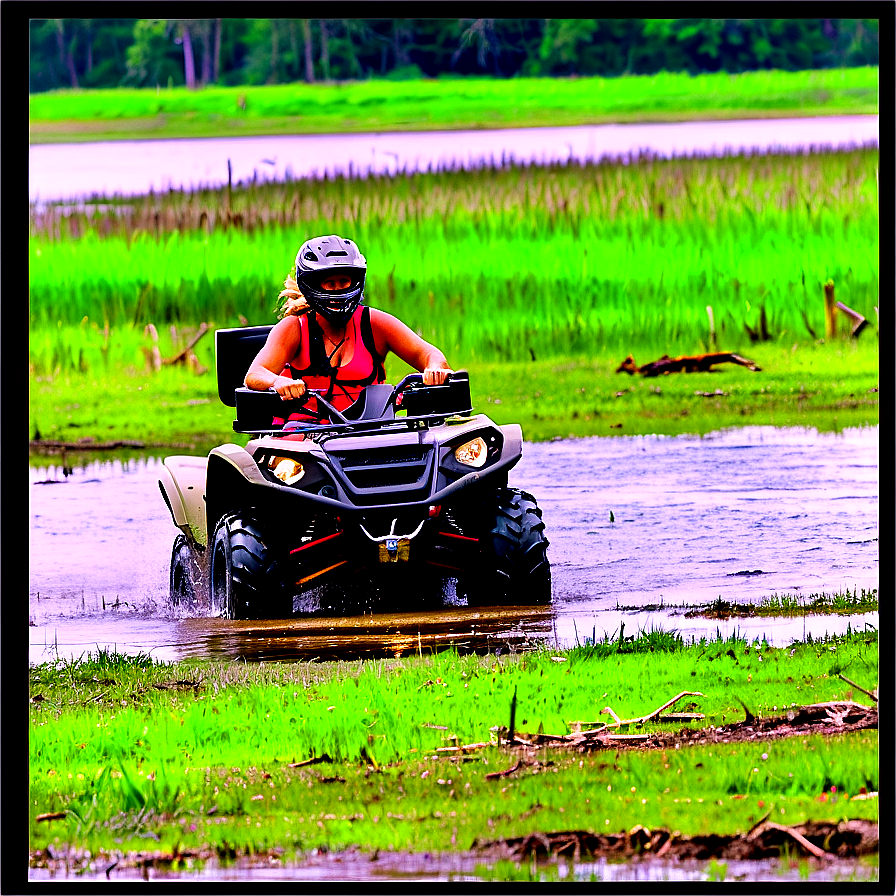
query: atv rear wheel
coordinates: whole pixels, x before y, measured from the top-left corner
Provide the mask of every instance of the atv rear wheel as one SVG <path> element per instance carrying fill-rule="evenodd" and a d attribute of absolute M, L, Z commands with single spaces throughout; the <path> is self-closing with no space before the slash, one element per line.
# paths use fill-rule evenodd
<path fill-rule="evenodd" d="M 481 568 L 459 580 L 459 587 L 465 595 L 469 606 L 498 605 L 537 605 L 551 603 L 551 577 L 546 552 L 549 543 L 544 534 L 544 524 L 541 511 L 532 495 L 517 489 L 500 488 L 495 495 L 496 506 L 490 530 L 482 537 L 483 549 Z"/>
<path fill-rule="evenodd" d="M 169 598 L 172 605 L 191 607 L 196 605 L 202 582 L 202 571 L 201 560 L 197 553 L 184 535 L 180 534 L 176 538 L 173 546 L 170 566 L 169 589 Z"/>
<path fill-rule="evenodd" d="M 233 619 L 274 618 L 290 615 L 292 611 L 292 595 L 287 592 L 276 554 L 255 521 L 239 513 L 223 517 L 216 527 L 211 546 L 210 581 L 210 602 L 213 610 L 223 617 Z"/>

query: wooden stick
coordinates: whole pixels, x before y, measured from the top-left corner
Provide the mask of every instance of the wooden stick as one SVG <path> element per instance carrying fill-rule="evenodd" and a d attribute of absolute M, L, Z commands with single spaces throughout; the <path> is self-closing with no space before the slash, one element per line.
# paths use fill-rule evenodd
<path fill-rule="evenodd" d="M 209 327 L 207 323 L 203 322 L 200 326 L 197 332 L 187 346 L 176 355 L 171 358 L 163 359 L 162 363 L 166 365 L 177 363 L 185 360 L 194 347 L 205 333 L 209 331 Z"/>
<path fill-rule="evenodd" d="M 642 717 L 639 721 L 643 722 L 652 718 L 671 706 L 683 697 L 686 696 L 694 696 L 703 697 L 704 695 L 700 692 L 681 692 L 677 696 L 649 714 Z"/>
<path fill-rule="evenodd" d="M 617 724 L 623 724 L 623 723 L 619 716 L 607 705 L 602 711 L 601 709 L 601 714 L 607 714 L 611 715 Z"/>
<path fill-rule="evenodd" d="M 67 817 L 67 812 L 50 812 L 46 813 L 40 814 L 35 817 L 35 821 L 40 822 L 63 819 Z"/>
<path fill-rule="evenodd" d="M 843 312 L 854 321 L 851 332 L 852 337 L 857 336 L 864 328 L 867 324 L 867 320 L 859 313 L 849 308 L 839 301 L 835 302 L 835 308 Z"/>
<path fill-rule="evenodd" d="M 518 770 L 523 764 L 522 760 L 518 760 L 515 765 L 508 769 L 503 770 L 487 774 L 485 777 L 486 780 L 497 779 L 509 776 Z"/>
<path fill-rule="evenodd" d="M 832 339 L 836 334 L 836 317 L 835 294 L 835 286 L 832 280 L 828 280 L 824 285 L 825 319 L 826 328 L 825 331 L 826 339 Z"/>
<path fill-rule="evenodd" d="M 831 860 L 837 858 L 832 854 L 827 852 L 813 844 L 801 834 L 793 829 L 788 827 L 769 822 L 765 826 L 766 829 L 773 829 L 787 834 L 790 836 L 813 856 L 820 859 L 827 859 Z"/>
<path fill-rule="evenodd" d="M 854 682 L 847 678 L 843 674 L 838 674 L 841 679 L 869 697 L 876 703 L 878 703 L 878 697 L 873 693 L 866 690 Z"/>
<path fill-rule="evenodd" d="M 769 810 L 756 822 L 751 827 L 745 835 L 747 839 L 752 839 L 754 834 L 767 820 L 771 814 L 771 810 Z"/>
<path fill-rule="evenodd" d="M 332 762 L 332 759 L 327 754 L 323 754 L 319 757 L 315 757 L 296 763 L 291 763 L 286 766 L 289 768 L 297 768 L 325 762 Z"/>

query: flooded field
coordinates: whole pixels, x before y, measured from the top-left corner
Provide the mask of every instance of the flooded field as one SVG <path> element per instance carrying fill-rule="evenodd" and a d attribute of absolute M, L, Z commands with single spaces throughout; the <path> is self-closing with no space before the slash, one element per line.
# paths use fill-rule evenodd
<path fill-rule="evenodd" d="M 396 595 L 394 606 L 371 605 L 359 594 L 355 610 L 339 617 L 312 616 L 262 622 L 182 617 L 167 606 L 169 552 L 176 532 L 157 486 L 160 458 L 116 460 L 84 466 L 30 468 L 29 662 L 77 656 L 101 647 L 127 653 L 147 652 L 162 660 L 208 657 L 272 660 L 395 655 L 454 644 L 463 649 L 510 649 L 539 642 L 563 647 L 624 628 L 627 634 L 654 627 L 694 636 L 737 633 L 782 645 L 810 634 L 815 637 L 877 623 L 877 615 L 743 620 L 685 619 L 678 607 L 722 599 L 732 602 L 755 601 L 774 594 L 801 595 L 878 587 L 878 427 L 823 434 L 810 430 L 753 427 L 694 437 L 591 438 L 527 444 L 509 483 L 534 493 L 545 515 L 553 577 L 553 606 L 467 609 L 448 589 L 442 606 L 419 612 L 419 595 Z"/>
<path fill-rule="evenodd" d="M 168 881 L 188 879 L 197 882 L 235 882 L 250 879 L 254 883 L 295 881 L 328 883 L 353 881 L 370 883 L 471 882 L 494 879 L 488 876 L 489 862 L 468 854 L 449 856 L 380 855 L 375 859 L 354 853 L 320 854 L 314 854 L 300 864 L 262 859 L 225 865 L 213 860 L 203 863 L 203 867 L 172 872 L 156 868 L 112 870 L 108 877 L 112 881 Z M 820 870 L 818 862 L 778 859 L 713 863 L 691 860 L 666 860 L 647 857 L 637 861 L 612 862 L 605 859 L 578 861 L 572 869 L 567 862 L 541 863 L 538 867 L 545 881 L 644 882 L 697 882 L 701 881 L 798 882 L 870 881 L 877 879 L 877 870 L 854 861 L 842 861 Z M 84 880 L 86 875 L 38 869 L 31 871 L 31 880 L 59 882 L 72 879 Z M 86 879 L 99 880 L 101 875 L 87 871 Z"/>
<path fill-rule="evenodd" d="M 353 174 L 361 177 L 436 169 L 475 168 L 485 165 L 575 163 L 647 153 L 666 158 L 696 154 L 711 155 L 776 151 L 799 152 L 811 147 L 843 148 L 878 144 L 879 122 L 876 114 L 814 118 L 634 124 L 462 131 L 343 134 L 97 142 L 93 143 L 35 145 L 29 147 L 29 196 L 31 201 L 78 200 L 94 195 L 132 195 L 171 189 L 225 186 L 230 163 L 233 181 L 284 180 Z"/>

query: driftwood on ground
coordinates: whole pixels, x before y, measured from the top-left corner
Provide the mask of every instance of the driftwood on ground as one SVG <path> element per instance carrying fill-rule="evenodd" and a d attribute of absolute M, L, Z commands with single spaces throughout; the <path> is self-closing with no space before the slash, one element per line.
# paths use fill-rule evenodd
<path fill-rule="evenodd" d="M 795 846 L 815 858 L 829 861 L 873 854 L 879 851 L 879 828 L 877 823 L 861 819 L 832 822 L 810 822 L 793 826 L 780 825 L 763 819 L 747 832 L 732 835 L 706 834 L 687 837 L 663 828 L 648 829 L 639 824 L 623 833 L 603 834 L 581 830 L 534 832 L 521 837 L 473 842 L 473 850 L 500 853 L 516 860 L 566 855 L 578 860 L 583 855 L 629 857 L 633 856 L 701 860 L 752 860 L 778 857 Z"/>
<path fill-rule="evenodd" d="M 724 363 L 731 363 L 744 366 L 753 371 L 762 370 L 755 362 L 730 352 L 717 352 L 692 356 L 680 356 L 675 358 L 665 355 L 657 360 L 641 366 L 637 366 L 631 354 L 617 368 L 616 373 L 625 372 L 631 375 L 638 374 L 649 377 L 679 372 L 708 372 L 714 365 Z"/>
<path fill-rule="evenodd" d="M 759 719 L 745 707 L 745 721 L 704 728 L 682 728 L 673 732 L 667 731 L 623 734 L 610 732 L 624 725 L 640 725 L 649 720 L 660 719 L 663 711 L 689 692 L 684 692 L 652 712 L 636 719 L 622 720 L 606 707 L 615 720 L 602 726 L 573 731 L 566 735 L 538 733 L 510 733 L 508 728 L 501 726 L 494 728 L 496 740 L 436 748 L 436 754 L 465 754 L 498 744 L 530 751 L 542 748 L 570 748 L 583 752 L 620 748 L 663 749 L 690 743 L 732 743 L 781 738 L 811 734 L 838 734 L 859 730 L 876 729 L 878 725 L 878 706 L 868 706 L 850 701 L 839 701 L 791 707 L 782 715 Z M 583 722 L 570 724 L 573 729 L 582 729 Z"/>

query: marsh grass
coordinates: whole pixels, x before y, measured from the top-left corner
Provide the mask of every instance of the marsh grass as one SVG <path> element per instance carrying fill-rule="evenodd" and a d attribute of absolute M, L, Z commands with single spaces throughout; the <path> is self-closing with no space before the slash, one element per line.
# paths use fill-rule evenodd
<path fill-rule="evenodd" d="M 153 848 L 172 852 L 213 844 L 222 851 L 261 852 L 276 847 L 297 855 L 314 847 L 431 850 L 468 849 L 475 839 L 522 835 L 532 830 L 589 829 L 605 832 L 659 824 L 687 833 L 745 830 L 768 809 L 785 824 L 814 818 L 877 817 L 875 801 L 846 802 L 848 794 L 878 790 L 877 732 L 761 744 L 696 746 L 668 752 L 571 755 L 549 751 L 519 774 L 489 780 L 485 775 L 511 766 L 514 758 L 495 745 L 463 758 L 436 752 L 440 746 L 491 740 L 493 725 L 507 725 L 511 695 L 517 694 L 517 731 L 567 732 L 567 720 L 591 718 L 606 704 L 624 717 L 649 711 L 681 690 L 702 690 L 697 702 L 708 726 L 743 718 L 741 699 L 759 716 L 783 712 L 788 706 L 850 696 L 838 672 L 869 684 L 877 680 L 878 644 L 876 633 L 855 634 L 778 649 L 736 638 L 686 642 L 674 633 L 644 633 L 627 638 L 622 631 L 603 635 L 561 654 L 541 651 L 497 658 L 446 653 L 391 661 L 269 664 L 191 662 L 172 665 L 107 652 L 30 668 L 29 764 L 32 850 L 50 842 L 107 851 L 145 850 L 150 835 Z M 65 819 L 40 823 L 38 814 L 62 811 Z"/>
<path fill-rule="evenodd" d="M 372 305 L 397 314 L 417 331 L 466 363 L 592 354 L 596 346 L 626 353 L 637 347 L 686 354 L 710 343 L 706 305 L 712 305 L 717 339 L 725 349 L 746 352 L 763 321 L 772 340 L 804 342 L 824 335 L 823 282 L 834 280 L 838 299 L 865 316 L 877 330 L 878 281 L 877 150 L 842 153 L 570 165 L 245 186 L 226 210 L 226 191 L 167 195 L 123 202 L 118 210 L 69 211 L 32 209 L 29 272 L 32 370 L 38 374 L 133 362 L 146 324 L 214 322 L 218 327 L 273 321 L 273 304 L 301 237 L 314 232 L 348 232 L 363 246 L 370 266 L 367 294 Z"/>
<path fill-rule="evenodd" d="M 486 127 L 553 126 L 625 122 L 876 113 L 878 109 L 878 68 L 865 67 L 796 72 L 770 71 L 690 75 L 664 72 L 649 76 L 497 79 L 471 77 L 396 81 L 374 80 L 334 84 L 207 87 L 201 90 L 145 88 L 140 89 L 60 90 L 30 96 L 30 138 L 33 143 L 144 137 L 219 136 L 223 130 L 243 135 L 449 129 Z"/>
<path fill-rule="evenodd" d="M 775 594 L 762 598 L 758 604 L 742 604 L 725 601 L 721 598 L 702 607 L 690 609 L 685 615 L 692 616 L 696 615 L 722 618 L 741 617 L 795 617 L 818 614 L 853 614 L 879 612 L 878 589 L 864 589 L 831 593 L 823 592 L 806 595 L 784 594 Z"/>

